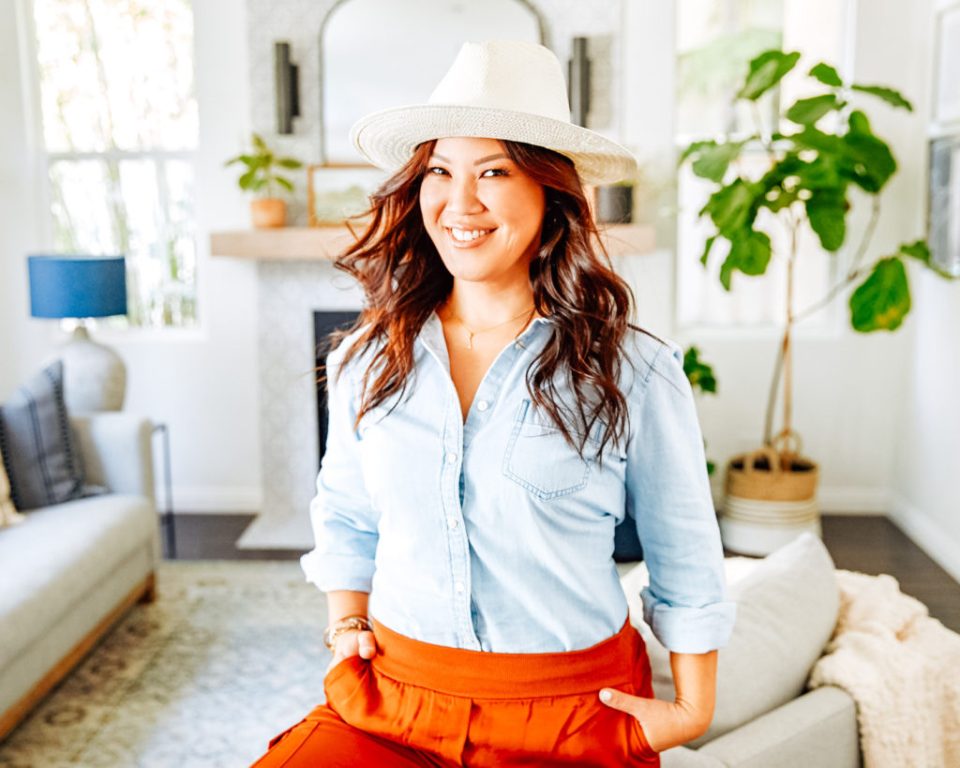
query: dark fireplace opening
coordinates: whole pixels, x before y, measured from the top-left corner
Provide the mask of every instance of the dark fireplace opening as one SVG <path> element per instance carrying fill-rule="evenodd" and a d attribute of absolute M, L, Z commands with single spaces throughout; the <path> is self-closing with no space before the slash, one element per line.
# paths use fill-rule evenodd
<path fill-rule="evenodd" d="M 353 325 L 360 313 L 359 310 L 338 310 L 334 311 L 313 311 L 315 357 L 317 370 L 315 380 L 317 403 L 318 469 L 324 455 L 327 435 L 329 414 L 327 402 L 325 381 L 320 384 L 321 379 L 326 376 L 325 363 L 326 357 L 330 350 L 328 335 L 335 330 L 347 328 Z"/>

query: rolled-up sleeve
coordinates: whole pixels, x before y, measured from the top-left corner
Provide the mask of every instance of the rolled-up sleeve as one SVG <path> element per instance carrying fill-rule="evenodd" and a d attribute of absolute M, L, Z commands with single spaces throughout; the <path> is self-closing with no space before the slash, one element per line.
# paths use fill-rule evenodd
<path fill-rule="evenodd" d="M 725 646 L 732 632 L 736 614 L 736 603 L 728 600 L 720 533 L 713 504 L 703 442 L 692 389 L 683 369 L 683 350 L 672 341 L 667 345 L 660 345 L 636 386 L 641 399 L 637 407 L 638 423 L 634 425 L 627 448 L 626 500 L 635 521 L 649 575 L 649 585 L 641 589 L 644 619 L 657 639 L 671 652 L 702 653 Z"/>
<path fill-rule="evenodd" d="M 309 513 L 315 540 L 315 548 L 302 556 L 300 562 L 307 580 L 315 584 L 323 591 L 340 590 L 371 591 L 378 540 L 378 518 L 373 509 L 364 484 L 359 451 L 359 440 L 353 425 L 357 413 L 353 378 L 348 367 L 338 381 L 336 374 L 349 337 L 326 357 L 327 396 L 329 416 L 325 450 L 316 482 L 316 494 L 310 504 Z"/>

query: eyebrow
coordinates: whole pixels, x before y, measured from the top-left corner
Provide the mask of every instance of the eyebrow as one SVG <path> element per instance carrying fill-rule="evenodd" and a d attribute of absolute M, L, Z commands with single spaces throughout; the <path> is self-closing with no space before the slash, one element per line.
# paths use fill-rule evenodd
<path fill-rule="evenodd" d="M 509 159 L 508 155 L 502 153 L 491 155 L 479 159 L 474 162 L 474 165 L 477 166 L 495 159 Z M 445 162 L 450 163 L 451 161 L 447 158 L 434 152 L 431 157 L 438 159 Z"/>

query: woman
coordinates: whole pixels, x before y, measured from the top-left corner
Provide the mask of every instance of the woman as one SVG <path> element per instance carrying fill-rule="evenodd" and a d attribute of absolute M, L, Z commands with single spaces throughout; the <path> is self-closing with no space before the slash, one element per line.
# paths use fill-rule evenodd
<path fill-rule="evenodd" d="M 704 734 L 713 716 L 717 652 L 731 632 L 736 606 L 725 599 L 721 542 L 710 495 L 701 435 L 679 347 L 628 324 L 632 292 L 596 252 L 598 241 L 582 185 L 613 182 L 636 168 L 632 154 L 598 134 L 570 123 L 561 65 L 548 49 L 527 42 L 466 43 L 426 105 L 382 111 L 361 119 L 350 132 L 355 145 L 374 164 L 397 172 L 372 197 L 372 222 L 337 265 L 359 280 L 368 301 L 354 328 L 336 335 L 326 362 L 330 423 L 311 513 L 317 546 L 301 560 L 307 577 L 327 594 L 330 623 L 324 637 L 334 656 L 325 678 L 326 702 L 272 741 L 257 766 L 364 766 L 659 765 L 658 752 Z M 652 581 L 641 593 L 645 620 L 670 652 L 676 700 L 655 700 L 644 642 L 630 622 L 612 555 L 614 528 L 629 508 L 635 517 Z"/>

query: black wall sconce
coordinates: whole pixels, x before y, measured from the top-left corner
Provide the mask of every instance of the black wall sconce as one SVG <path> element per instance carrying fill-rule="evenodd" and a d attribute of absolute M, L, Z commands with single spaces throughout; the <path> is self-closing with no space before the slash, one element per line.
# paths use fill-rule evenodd
<path fill-rule="evenodd" d="M 282 134 L 293 134 L 292 118 L 300 116 L 299 101 L 299 87 L 298 66 L 290 62 L 290 44 L 286 42 L 275 42 L 274 46 L 275 58 L 275 89 L 277 124 L 277 133 Z"/>
<path fill-rule="evenodd" d="M 587 37 L 573 37 L 572 56 L 568 63 L 569 98 L 572 123 L 586 128 L 587 115 L 589 110 L 590 84 L 590 62 L 587 56 Z"/>

